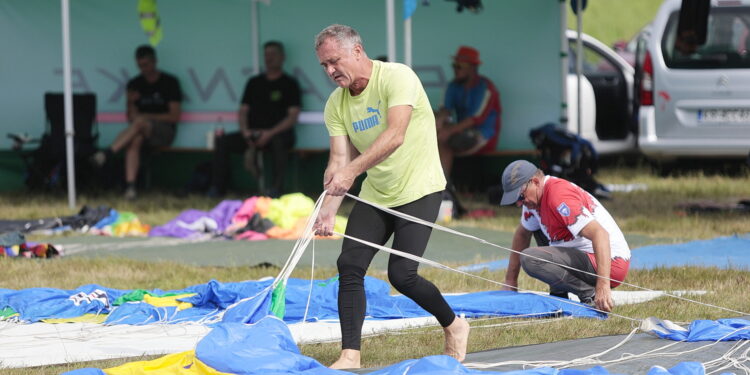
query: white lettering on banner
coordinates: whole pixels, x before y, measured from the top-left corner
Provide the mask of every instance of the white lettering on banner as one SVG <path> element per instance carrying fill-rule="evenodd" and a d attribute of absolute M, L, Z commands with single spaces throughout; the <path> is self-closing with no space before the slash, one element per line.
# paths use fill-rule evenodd
<path fill-rule="evenodd" d="M 203 103 L 219 100 L 216 96 L 224 96 L 233 109 L 240 98 L 238 94 L 242 92 L 238 90 L 244 87 L 246 80 L 252 74 L 252 69 L 248 67 L 241 67 L 238 75 L 232 73 L 232 69 L 220 66 L 207 69 L 198 69 L 187 65 L 183 70 L 166 70 L 176 75 L 181 82 L 184 96 L 184 103 L 190 103 L 194 94 L 198 102 Z M 110 103 L 119 103 L 124 99 L 127 82 L 138 73 L 123 67 L 96 67 L 93 72 L 77 68 L 73 70 L 72 85 L 74 90 L 87 91 L 96 91 L 98 96 L 107 97 L 103 102 Z M 328 92 L 337 86 L 321 71 L 324 77 L 323 85 L 316 85 L 315 81 L 310 78 L 301 67 L 296 66 L 292 68 L 293 76 L 298 80 L 303 95 L 312 96 L 320 103 L 324 103 L 328 96 Z M 447 83 L 441 65 L 415 67 L 414 72 L 428 76 L 432 76 L 436 78 L 423 80 L 423 88 L 443 88 Z M 55 68 L 51 71 L 54 76 L 62 76 L 62 68 Z M 102 87 L 109 87 L 105 91 Z"/>

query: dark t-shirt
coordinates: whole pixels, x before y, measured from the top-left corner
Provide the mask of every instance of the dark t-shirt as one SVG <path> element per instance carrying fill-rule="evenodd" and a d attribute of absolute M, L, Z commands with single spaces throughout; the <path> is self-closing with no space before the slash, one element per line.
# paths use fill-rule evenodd
<path fill-rule="evenodd" d="M 248 125 L 250 129 L 256 128 L 263 129 L 271 128 L 286 117 L 289 107 L 297 106 L 301 106 L 301 97 L 299 85 L 295 79 L 286 74 L 270 82 L 264 74 L 260 74 L 249 79 L 245 87 L 241 103 L 249 105 L 248 120 Z M 280 134 L 280 136 L 293 139 L 294 133 L 293 128 Z"/>
<path fill-rule="evenodd" d="M 156 82 L 152 83 L 147 82 L 143 76 L 139 75 L 128 82 L 127 87 L 127 91 L 137 91 L 141 96 L 136 100 L 135 104 L 139 112 L 156 114 L 169 112 L 169 102 L 181 102 L 183 98 L 182 91 L 178 80 L 173 76 L 165 72 L 161 72 Z"/>

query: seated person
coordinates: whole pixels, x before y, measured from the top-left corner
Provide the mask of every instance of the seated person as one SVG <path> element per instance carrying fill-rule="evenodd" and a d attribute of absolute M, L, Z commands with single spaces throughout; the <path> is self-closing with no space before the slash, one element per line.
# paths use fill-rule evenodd
<path fill-rule="evenodd" d="M 249 79 L 245 87 L 238 114 L 238 118 L 240 131 L 218 137 L 215 141 L 212 182 L 208 195 L 216 197 L 225 195 L 229 174 L 229 155 L 233 152 L 240 153 L 245 151 L 245 167 L 259 180 L 263 178 L 258 171 L 260 166 L 257 156 L 257 152 L 269 152 L 274 159 L 273 180 L 271 188 L 259 193 L 277 198 L 282 192 L 285 171 L 289 150 L 293 148 L 295 141 L 294 127 L 300 113 L 301 93 L 297 81 L 282 70 L 285 57 L 283 44 L 276 41 L 270 41 L 264 44 L 264 59 L 266 71 Z M 258 181 L 260 187 L 262 182 Z"/>
<path fill-rule="evenodd" d="M 576 185 L 564 179 L 548 176 L 527 160 L 518 160 L 508 165 L 502 175 L 503 194 L 501 204 L 506 205 L 514 204 L 522 207 L 521 219 L 512 239 L 512 249 L 518 252 L 511 253 L 505 279 L 506 289 L 516 289 L 520 267 L 529 275 L 549 285 L 550 295 L 565 298 L 571 293 L 576 294 L 581 302 L 594 306 L 599 310 L 609 312 L 614 305 L 611 295 L 611 288 L 618 286 L 625 278 L 629 269 L 631 252 L 623 234 L 613 218 L 597 199 Z M 537 242 L 537 247 L 529 247 L 532 234 Z"/>
<path fill-rule="evenodd" d="M 481 63 L 478 51 L 471 47 L 461 46 L 454 57 L 453 66 L 455 78 L 449 85 L 445 94 L 444 104 L 436 115 L 436 122 L 441 162 L 446 177 L 450 177 L 451 169 L 454 156 L 466 156 L 495 149 L 500 129 L 501 111 L 499 93 L 494 84 L 487 78 L 478 74 L 478 67 Z"/>
<path fill-rule="evenodd" d="M 179 81 L 172 75 L 157 69 L 156 51 L 150 46 L 144 45 L 137 48 L 135 55 L 136 62 L 141 74 L 127 82 L 127 118 L 129 126 L 120 133 L 108 148 L 93 155 L 94 164 L 101 166 L 116 153 L 125 149 L 125 179 L 126 185 L 125 198 L 133 200 L 136 196 L 136 182 L 141 160 L 141 148 L 146 147 L 154 148 L 171 145 L 176 133 L 176 127 L 181 114 L 181 103 L 183 96 Z"/>

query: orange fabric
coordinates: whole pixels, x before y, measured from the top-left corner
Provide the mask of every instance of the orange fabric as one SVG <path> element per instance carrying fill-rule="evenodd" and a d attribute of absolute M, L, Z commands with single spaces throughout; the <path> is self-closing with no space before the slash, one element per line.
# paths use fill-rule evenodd
<path fill-rule="evenodd" d="M 272 198 L 268 197 L 258 197 L 258 198 L 255 204 L 255 211 L 265 218 L 268 214 L 272 202 Z"/>

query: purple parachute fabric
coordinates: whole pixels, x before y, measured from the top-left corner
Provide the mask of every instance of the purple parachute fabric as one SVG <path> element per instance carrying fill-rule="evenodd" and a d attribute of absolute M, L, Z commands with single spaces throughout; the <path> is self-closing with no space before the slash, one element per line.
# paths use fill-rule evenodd
<path fill-rule="evenodd" d="M 232 218 L 243 202 L 236 200 L 225 200 L 221 202 L 209 212 L 192 209 L 184 211 L 167 223 L 163 225 L 153 227 L 149 233 L 149 236 L 173 237 L 182 238 L 189 238 L 202 235 L 206 233 L 221 234 L 231 223 Z"/>

